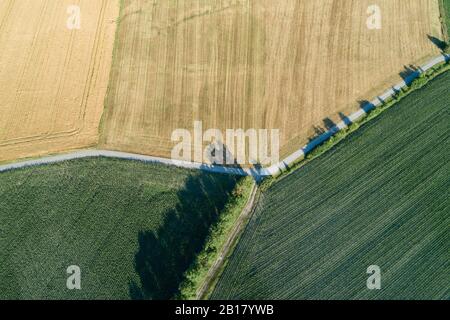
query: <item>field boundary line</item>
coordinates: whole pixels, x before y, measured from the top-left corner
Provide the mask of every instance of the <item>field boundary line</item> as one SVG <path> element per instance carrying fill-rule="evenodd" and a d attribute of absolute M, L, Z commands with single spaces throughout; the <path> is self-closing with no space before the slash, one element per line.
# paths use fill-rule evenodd
<path fill-rule="evenodd" d="M 367 116 L 369 112 L 381 106 L 388 100 L 392 98 L 403 89 L 409 86 L 413 81 L 438 64 L 450 61 L 450 54 L 441 53 L 441 54 L 418 68 L 401 82 L 387 90 L 368 103 L 328 130 L 314 139 L 303 147 L 290 155 L 277 164 L 264 168 L 246 168 L 228 167 L 220 165 L 211 165 L 200 163 L 178 160 L 117 151 L 93 149 L 82 150 L 69 153 L 43 157 L 32 160 L 21 161 L 9 164 L 0 165 L 0 173 L 17 169 L 35 166 L 57 163 L 76 159 L 100 157 L 133 160 L 151 163 L 156 163 L 190 169 L 195 169 L 215 173 L 230 174 L 244 176 L 252 176 L 257 180 L 269 176 L 276 176 L 289 169 L 289 167 L 303 159 L 316 148 L 321 145 L 339 132 L 349 127 L 349 125 Z"/>

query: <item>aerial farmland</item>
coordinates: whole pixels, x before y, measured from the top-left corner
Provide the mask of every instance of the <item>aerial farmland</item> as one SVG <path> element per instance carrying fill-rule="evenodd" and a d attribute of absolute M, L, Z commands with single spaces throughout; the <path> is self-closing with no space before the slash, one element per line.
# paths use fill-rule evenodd
<path fill-rule="evenodd" d="M 142 303 L 148 313 L 159 311 L 182 319 L 214 317 L 214 313 L 231 316 L 273 315 L 278 319 L 284 311 L 298 312 L 299 300 L 449 300 L 450 142 L 450 0 L 0 0 L 0 300 L 175 300 L 179 301 Z M 241 299 L 260 299 L 253 305 L 241 304 Z"/>

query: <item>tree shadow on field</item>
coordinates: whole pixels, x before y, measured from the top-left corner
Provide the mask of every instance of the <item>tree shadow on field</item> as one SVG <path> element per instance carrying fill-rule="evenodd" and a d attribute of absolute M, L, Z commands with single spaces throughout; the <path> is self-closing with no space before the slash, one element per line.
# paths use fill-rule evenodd
<path fill-rule="evenodd" d="M 359 100 L 357 102 L 362 110 L 366 113 L 369 114 L 375 107 L 375 106 L 372 102 L 365 100 Z M 382 101 L 381 99 L 380 101 Z"/>
<path fill-rule="evenodd" d="M 439 50 L 444 51 L 447 49 L 448 45 L 445 41 L 439 39 L 439 38 L 429 35 L 427 35 L 428 38 Z"/>
<path fill-rule="evenodd" d="M 329 118 L 327 117 L 323 119 L 323 123 L 327 131 L 330 130 L 332 130 L 336 125 L 336 123 L 332 120 Z"/>
<path fill-rule="evenodd" d="M 352 122 L 349 117 L 347 117 L 344 113 L 340 112 L 339 111 L 339 116 L 341 120 L 345 123 L 346 126 L 350 126 L 352 123 Z"/>
<path fill-rule="evenodd" d="M 333 129 L 336 125 L 336 123 L 332 120 L 329 118 L 327 117 L 322 120 L 323 124 L 322 126 L 313 126 L 314 134 L 314 135 L 308 138 L 309 143 L 312 143 L 317 140 L 322 136 L 328 132 L 328 131 Z"/>
<path fill-rule="evenodd" d="M 415 79 L 421 74 L 421 72 L 420 68 L 413 65 L 408 65 L 410 66 L 404 66 L 404 70 L 399 73 L 400 77 L 403 79 L 407 86 L 410 86 Z"/>
<path fill-rule="evenodd" d="M 157 231 L 141 231 L 138 235 L 139 250 L 135 255 L 135 269 L 140 279 L 140 284 L 133 281 L 129 283 L 129 294 L 131 299 L 153 299 L 157 300 L 170 299 L 176 295 L 184 273 L 194 261 L 196 255 L 203 248 L 210 226 L 216 222 L 229 197 L 233 191 L 239 177 L 222 174 L 212 174 L 199 171 L 191 174 L 187 179 L 182 189 L 177 192 L 178 203 L 175 207 L 167 212 L 162 227 Z"/>
<path fill-rule="evenodd" d="M 210 151 L 208 155 L 209 160 L 213 167 L 215 165 L 220 165 L 224 171 L 230 174 L 237 174 L 237 171 L 244 171 L 244 168 L 239 164 L 238 160 L 231 150 L 224 142 L 218 141 L 217 144 L 210 145 Z M 258 163 L 252 165 L 248 162 L 247 165 L 249 165 L 248 170 L 249 175 L 252 177 L 255 183 L 259 185 L 262 181 L 261 173 L 263 169 L 262 165 Z M 214 158 L 216 154 L 224 160 L 217 164 Z M 201 169 L 207 169 L 210 165 L 203 164 Z M 248 161 L 247 155 L 245 160 Z"/>

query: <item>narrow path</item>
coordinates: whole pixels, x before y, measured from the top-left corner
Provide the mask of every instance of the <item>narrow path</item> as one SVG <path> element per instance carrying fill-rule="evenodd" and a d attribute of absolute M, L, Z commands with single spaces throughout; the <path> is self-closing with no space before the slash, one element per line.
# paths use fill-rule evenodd
<path fill-rule="evenodd" d="M 197 169 L 212 172 L 247 176 L 248 175 L 253 175 L 257 177 L 264 174 L 264 169 L 259 171 L 251 169 L 234 168 L 215 165 L 208 165 L 199 163 L 175 160 L 137 154 L 114 151 L 91 149 L 87 150 L 83 150 L 65 154 L 45 157 L 33 160 L 24 161 L 3 165 L 0 166 L 0 172 L 8 171 L 21 168 L 43 165 L 57 163 L 70 160 L 86 158 L 93 158 L 98 157 L 122 159 L 135 160 L 150 163 L 158 163 L 168 165 L 173 165 L 179 167 L 190 169 Z"/>
<path fill-rule="evenodd" d="M 253 211 L 255 203 L 258 203 L 255 200 L 258 193 L 258 188 L 256 183 L 254 183 L 250 196 L 244 209 L 243 209 L 228 238 L 220 252 L 216 260 L 211 267 L 208 272 L 203 283 L 197 291 L 196 301 L 197 300 L 205 299 L 211 287 L 215 282 L 220 275 L 223 265 L 246 224 L 246 222 Z"/>

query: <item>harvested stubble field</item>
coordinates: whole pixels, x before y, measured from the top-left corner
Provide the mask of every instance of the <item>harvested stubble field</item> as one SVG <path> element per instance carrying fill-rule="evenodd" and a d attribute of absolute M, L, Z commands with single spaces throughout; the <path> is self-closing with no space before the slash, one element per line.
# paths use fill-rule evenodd
<path fill-rule="evenodd" d="M 405 64 L 418 62 L 437 54 L 440 50 L 429 40 L 428 35 L 442 39 L 442 31 L 439 18 L 438 0 L 377 0 L 382 14 L 382 30 L 368 30 L 366 23 L 368 17 L 367 8 L 374 3 L 369 0 L 353 0 L 283 1 L 263 0 L 159 1 L 123 0 L 109 91 L 106 101 L 101 142 L 102 147 L 167 157 L 175 144 L 170 141 L 172 130 L 179 128 L 192 129 L 194 120 L 202 120 L 205 128 L 229 129 L 240 128 L 281 129 L 282 156 L 294 151 L 322 128 L 339 119 L 339 112 L 351 112 L 359 107 L 358 101 L 371 98 L 389 85 L 398 82 Z"/>
<path fill-rule="evenodd" d="M 449 160 L 450 140 L 449 124 L 450 120 L 450 72 L 447 72 L 362 127 L 343 142 L 325 154 L 274 184 L 266 191 L 214 291 L 211 298 L 271 299 L 450 299 L 448 277 L 450 273 L 449 256 L 450 194 L 450 164 Z M 380 265 L 382 290 L 371 290 L 366 289 L 367 268 L 371 265 Z"/>
<path fill-rule="evenodd" d="M 99 122 L 103 111 L 104 101 L 110 70 L 115 29 L 119 8 L 118 2 L 109 0 L 1 0 L 0 6 L 0 162 L 20 158 L 34 156 L 89 146 L 97 143 Z M 81 29 L 71 29 L 66 26 L 73 13 L 67 10 L 72 4 L 80 7 Z"/>
<path fill-rule="evenodd" d="M 138 162 L 106 159 L 86 159 L 66 162 L 60 164 L 23 169 L 0 174 L 0 299 L 137 299 L 141 298 L 168 299 L 177 291 L 183 272 L 188 268 L 203 245 L 211 223 L 215 222 L 236 184 L 236 179 L 228 175 L 218 175 Z M 77 264 L 81 269 L 81 280 L 82 290 L 67 290 L 66 285 L 67 276 L 66 267 Z"/>

